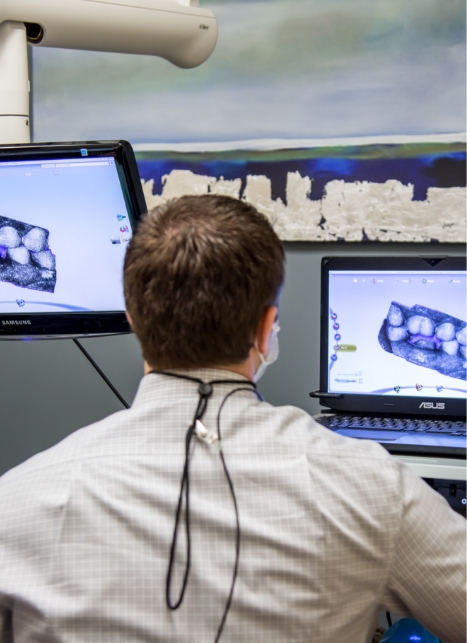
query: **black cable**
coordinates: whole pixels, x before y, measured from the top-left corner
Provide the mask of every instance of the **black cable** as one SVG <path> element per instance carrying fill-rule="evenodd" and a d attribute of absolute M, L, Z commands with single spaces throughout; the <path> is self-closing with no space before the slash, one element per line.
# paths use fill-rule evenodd
<path fill-rule="evenodd" d="M 82 345 L 78 339 L 73 339 L 73 341 L 88 360 L 104 381 L 120 401 L 127 410 L 130 406 L 110 381 L 88 352 Z"/>
<path fill-rule="evenodd" d="M 229 486 L 234 506 L 236 521 L 236 554 L 232 579 L 231 587 L 222 618 L 215 639 L 215 643 L 219 641 L 224 627 L 231 604 L 238 571 L 240 552 L 241 532 L 238 508 L 234 486 L 227 467 L 221 445 L 220 417 L 224 406 L 229 397 L 240 391 L 251 391 L 251 389 L 246 387 L 239 387 L 226 395 L 219 409 L 217 419 L 217 430 L 220 449 L 220 456 Z M 259 399 L 263 401 L 261 394 L 257 391 L 255 386 L 255 392 Z"/>
<path fill-rule="evenodd" d="M 204 395 L 200 391 L 202 386 L 208 386 L 203 383 L 199 385 L 200 399 L 192 422 L 187 432 L 185 439 L 185 458 L 179 496 L 176 513 L 174 529 L 170 552 L 169 562 L 166 580 L 166 603 L 170 610 L 175 610 L 179 608 L 183 600 L 188 580 L 191 564 L 191 544 L 190 523 L 189 500 L 189 458 L 191 441 L 196 422 L 202 418 L 207 406 L 207 399 L 212 393 L 212 387 L 206 388 Z M 171 602 L 170 593 L 171 586 L 173 565 L 174 563 L 179 524 L 183 501 L 183 494 L 185 490 L 185 521 L 186 543 L 186 556 L 185 571 L 182 586 L 178 600 L 174 603 Z"/>
<path fill-rule="evenodd" d="M 175 518 L 173 537 L 171 545 L 169 562 L 166 580 L 166 603 L 170 610 L 174 610 L 179 608 L 183 600 L 188 580 L 191 564 L 191 543 L 189 505 L 189 461 L 191 440 L 197 421 L 202 418 L 206 410 L 209 398 L 213 392 L 213 384 L 241 384 L 242 386 L 235 389 L 227 394 L 222 402 L 218 412 L 217 421 L 217 431 L 220 448 L 219 453 L 232 497 L 233 501 L 236 519 L 236 554 L 231 586 L 222 618 L 215 639 L 215 643 L 219 642 L 231 604 L 238 571 L 240 548 L 240 525 L 238 507 L 233 483 L 227 467 L 221 446 L 220 418 L 222 410 L 228 398 L 235 393 L 241 391 L 253 391 L 263 401 L 261 394 L 257 391 L 255 383 L 239 380 L 213 380 L 207 383 L 198 378 L 165 371 L 154 370 L 149 373 L 164 375 L 191 381 L 199 384 L 198 391 L 200 398 L 191 424 L 187 432 L 185 440 L 185 460 Z M 184 494 L 185 501 L 186 558 L 185 571 L 181 590 L 177 601 L 172 603 L 170 597 L 172 574 Z"/>
<path fill-rule="evenodd" d="M 391 616 L 389 611 L 386 611 L 386 616 L 389 627 L 393 626 L 392 625 L 392 621 Z"/>

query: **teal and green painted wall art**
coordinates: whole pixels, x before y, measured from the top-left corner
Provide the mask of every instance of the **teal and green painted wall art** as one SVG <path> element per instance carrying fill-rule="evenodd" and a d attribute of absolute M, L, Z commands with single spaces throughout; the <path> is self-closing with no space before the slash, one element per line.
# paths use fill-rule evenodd
<path fill-rule="evenodd" d="M 220 191 L 251 200 L 270 217 L 283 239 L 454 241 L 465 239 L 465 138 L 466 94 L 465 3 L 460 0 L 234 0 L 199 0 L 214 11 L 219 21 L 219 42 L 209 61 L 195 70 L 182 70 L 156 58 L 36 48 L 33 55 L 34 140 L 81 140 L 125 138 L 135 145 L 149 205 L 187 191 Z"/>

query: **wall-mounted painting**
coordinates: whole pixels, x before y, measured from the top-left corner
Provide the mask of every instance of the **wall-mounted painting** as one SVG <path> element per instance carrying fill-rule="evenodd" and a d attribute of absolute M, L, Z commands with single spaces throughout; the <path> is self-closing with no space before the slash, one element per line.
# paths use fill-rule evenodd
<path fill-rule="evenodd" d="M 354 241 L 369 240 L 425 242 L 461 242 L 466 240 L 466 164 L 465 141 L 386 144 L 332 145 L 291 149 L 206 151 L 190 152 L 159 150 L 144 151 L 145 146 L 136 154 L 148 206 L 152 208 L 168 199 L 185 194 L 225 194 L 248 201 L 268 216 L 282 240 L 332 241 L 341 240 Z"/>
<path fill-rule="evenodd" d="M 200 5 L 212 8 L 219 22 L 219 42 L 210 59 L 195 70 L 181 70 L 157 58 L 35 48 L 33 58 L 33 120 L 35 141 L 111 139 L 125 138 L 135 145 L 149 206 L 182 192 L 220 192 L 250 200 L 269 216 L 282 238 L 290 240 L 334 240 L 465 241 L 465 159 L 466 73 L 465 36 L 466 6 L 463 0 L 233 0 L 200 0 Z"/>

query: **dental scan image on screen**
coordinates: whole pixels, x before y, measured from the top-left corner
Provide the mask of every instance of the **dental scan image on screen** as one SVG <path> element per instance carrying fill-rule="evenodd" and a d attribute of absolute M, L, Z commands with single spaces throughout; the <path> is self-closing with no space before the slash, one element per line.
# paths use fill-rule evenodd
<path fill-rule="evenodd" d="M 114 158 L 110 157 L 78 158 L 49 161 L 0 162 L 0 313 L 86 312 L 93 311 L 124 311 L 122 269 L 126 246 L 131 237 L 132 228 Z"/>
<path fill-rule="evenodd" d="M 340 393 L 457 398 L 465 398 L 467 391 L 466 273 L 462 271 L 399 272 L 331 271 L 329 275 L 329 335 L 328 339 L 329 391 Z"/>

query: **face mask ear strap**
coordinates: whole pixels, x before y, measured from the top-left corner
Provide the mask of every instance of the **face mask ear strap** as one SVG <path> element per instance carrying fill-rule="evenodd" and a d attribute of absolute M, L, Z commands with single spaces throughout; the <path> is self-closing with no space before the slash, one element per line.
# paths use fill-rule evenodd
<path fill-rule="evenodd" d="M 266 360 L 265 359 L 264 355 L 260 352 L 258 345 L 257 340 L 255 340 L 254 347 L 256 349 L 261 361 L 261 364 L 264 364 Z"/>

